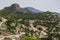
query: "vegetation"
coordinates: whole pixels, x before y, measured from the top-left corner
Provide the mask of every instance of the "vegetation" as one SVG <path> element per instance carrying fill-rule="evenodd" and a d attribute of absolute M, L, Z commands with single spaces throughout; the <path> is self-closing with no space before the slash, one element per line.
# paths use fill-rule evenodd
<path fill-rule="evenodd" d="M 5 38 L 2 40 L 13 40 L 10 38 Z"/>
<path fill-rule="evenodd" d="M 2 17 L 8 20 L 6 23 L 8 32 L 10 32 L 14 34 L 15 34 L 16 30 L 16 27 L 19 27 L 18 24 L 22 24 L 26 26 L 26 27 L 24 31 L 28 34 L 20 40 L 41 40 L 42 40 L 42 39 L 38 39 L 40 38 L 38 37 L 39 38 L 35 37 L 31 36 L 33 37 L 29 36 L 27 36 L 29 33 L 29 32 L 32 33 L 34 32 L 35 33 L 32 29 L 32 31 L 29 31 L 29 29 L 26 29 L 29 25 L 29 20 L 37 20 L 32 24 L 36 25 L 40 25 L 43 26 L 48 27 L 47 30 L 48 31 L 44 31 L 49 35 L 47 35 L 48 37 L 46 39 L 47 40 L 51 40 L 56 37 L 57 38 L 60 40 L 60 34 L 57 32 L 60 32 L 60 27 L 59 29 L 58 23 L 60 26 L 59 21 L 60 23 L 60 17 L 58 17 L 58 13 L 50 12 L 49 11 L 40 13 L 28 13 L 16 12 L 12 12 L 4 10 L 0 10 L 0 17 Z M 11 26 L 12 23 L 16 24 L 14 25 L 16 26 Z M 21 19 L 23 20 L 21 21 L 16 21 L 20 19 Z M 0 21 L 2 21 L 1 18 Z M 44 40 L 45 40 L 44 37 L 43 39 Z M 58 26 L 58 27 L 57 28 L 57 26 Z M 53 32 L 53 33 L 52 34 L 52 32 Z M 52 39 L 52 37 L 53 37 L 53 38 Z"/>
<path fill-rule="evenodd" d="M 36 37 L 33 37 L 25 36 L 20 40 L 41 40 Z"/>

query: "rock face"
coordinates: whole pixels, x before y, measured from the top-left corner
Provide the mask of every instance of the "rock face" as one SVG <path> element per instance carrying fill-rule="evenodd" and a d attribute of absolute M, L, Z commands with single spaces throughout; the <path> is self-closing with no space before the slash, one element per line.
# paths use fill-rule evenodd
<path fill-rule="evenodd" d="M 19 8 L 21 7 L 17 4 L 12 4 L 10 7 L 15 10 L 21 9 Z"/>
<path fill-rule="evenodd" d="M 17 4 L 13 4 L 10 6 L 18 9 L 21 7 Z"/>
<path fill-rule="evenodd" d="M 29 7 L 23 8 L 18 5 L 20 4 L 15 4 L 17 3 L 11 5 L 11 6 L 3 8 L 5 9 L 4 10 L 10 11 L 13 12 L 17 12 L 15 11 L 19 12 L 28 13 L 35 13 L 40 11 L 31 7 Z"/>
<path fill-rule="evenodd" d="M 16 12 L 19 8 L 20 10 L 20 6 L 19 5 L 15 3 L 15 4 L 10 5 L 12 6 L 6 7 L 2 10 L 4 10 L 12 12 Z"/>

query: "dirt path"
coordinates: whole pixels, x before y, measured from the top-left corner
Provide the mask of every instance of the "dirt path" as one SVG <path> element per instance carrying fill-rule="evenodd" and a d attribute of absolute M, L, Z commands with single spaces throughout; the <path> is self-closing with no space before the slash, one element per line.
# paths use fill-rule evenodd
<path fill-rule="evenodd" d="M 0 40 L 3 40 L 5 38 L 11 38 L 12 40 L 16 40 L 14 38 L 18 37 L 16 38 L 18 38 L 26 33 L 24 32 L 20 32 L 22 33 L 14 35 L 4 36 L 0 35 Z"/>

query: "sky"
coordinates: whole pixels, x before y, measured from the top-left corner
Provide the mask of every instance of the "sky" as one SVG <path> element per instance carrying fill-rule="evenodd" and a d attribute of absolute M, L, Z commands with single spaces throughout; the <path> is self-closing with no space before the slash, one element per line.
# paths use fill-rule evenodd
<path fill-rule="evenodd" d="M 7 7 L 14 3 L 16 3 L 20 5 L 20 7 L 32 7 L 39 10 L 44 11 L 49 11 L 56 12 L 60 12 L 60 0 L 0 0 L 0 9 L 4 9 L 2 8 Z"/>

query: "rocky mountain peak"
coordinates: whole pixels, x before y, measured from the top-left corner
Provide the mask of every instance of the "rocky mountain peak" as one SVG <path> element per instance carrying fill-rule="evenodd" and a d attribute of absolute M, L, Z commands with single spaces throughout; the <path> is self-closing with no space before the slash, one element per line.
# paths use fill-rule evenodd
<path fill-rule="evenodd" d="M 13 4 L 10 6 L 16 9 L 20 9 L 20 8 L 19 4 L 15 4 L 17 3 Z"/>

